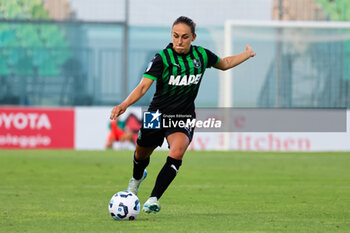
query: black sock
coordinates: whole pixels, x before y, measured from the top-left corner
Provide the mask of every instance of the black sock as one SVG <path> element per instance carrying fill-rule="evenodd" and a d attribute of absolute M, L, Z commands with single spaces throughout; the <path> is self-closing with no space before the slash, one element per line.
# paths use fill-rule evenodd
<path fill-rule="evenodd" d="M 182 160 L 177 160 L 167 156 L 167 160 L 165 164 L 159 173 L 156 181 L 155 186 L 151 194 L 152 197 L 156 197 L 159 199 L 163 194 L 169 185 L 173 180 L 175 177 L 182 163 Z"/>
<path fill-rule="evenodd" d="M 133 178 L 137 180 L 140 180 L 142 177 L 145 169 L 148 165 L 150 161 L 150 158 L 148 158 L 144 160 L 136 160 L 135 155 L 136 151 L 134 154 L 133 167 Z"/>

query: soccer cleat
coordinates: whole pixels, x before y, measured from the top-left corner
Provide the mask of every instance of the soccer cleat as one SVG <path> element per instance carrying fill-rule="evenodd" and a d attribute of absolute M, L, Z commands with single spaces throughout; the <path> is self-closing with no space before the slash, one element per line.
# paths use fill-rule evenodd
<path fill-rule="evenodd" d="M 139 191 L 139 187 L 141 183 L 147 176 L 147 174 L 148 174 L 146 169 L 145 168 L 142 178 L 139 180 L 137 180 L 132 177 L 129 182 L 129 185 L 127 189 L 128 192 L 132 192 L 133 194 L 137 195 Z"/>
<path fill-rule="evenodd" d="M 161 207 L 159 202 L 157 198 L 158 197 L 151 197 L 144 203 L 143 207 L 143 211 L 146 213 L 152 213 L 150 212 L 156 213 L 160 211 Z"/>

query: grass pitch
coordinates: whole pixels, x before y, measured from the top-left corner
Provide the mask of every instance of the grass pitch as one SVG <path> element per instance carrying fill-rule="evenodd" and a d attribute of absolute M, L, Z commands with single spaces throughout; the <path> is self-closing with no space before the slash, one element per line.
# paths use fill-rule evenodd
<path fill-rule="evenodd" d="M 295 232 L 299 233 L 324 232 L 350 232 L 350 153 L 258 153 L 236 152 L 187 152 L 179 174 L 160 200 L 162 209 L 157 215 L 141 213 L 135 221 L 114 221 L 108 213 L 108 201 L 114 193 L 126 189 L 132 173 L 132 151 L 67 151 L 63 150 L 51 151 L 29 151 L 0 151 L 0 233 L 21 232 L 85 232 L 224 232 Z M 139 197 L 142 204 L 146 201 L 152 189 L 157 175 L 164 163 L 167 155 L 166 151 L 158 151 L 153 154 L 148 170 L 150 176 L 142 183 Z"/>

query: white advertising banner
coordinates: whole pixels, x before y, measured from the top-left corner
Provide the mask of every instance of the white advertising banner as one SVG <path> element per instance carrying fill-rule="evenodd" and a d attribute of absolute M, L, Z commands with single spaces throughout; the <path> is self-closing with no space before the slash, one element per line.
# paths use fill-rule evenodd
<path fill-rule="evenodd" d="M 224 140 L 225 134 L 228 134 L 229 140 L 229 150 L 242 151 L 305 151 L 303 152 L 312 151 L 350 151 L 350 133 L 195 133 L 193 140 L 190 146 L 190 149 L 195 150 L 224 150 Z"/>
<path fill-rule="evenodd" d="M 109 117 L 113 107 L 75 107 L 75 133 L 75 149 L 82 150 L 101 150 L 105 149 L 106 141 L 110 131 L 109 125 L 111 121 L 110 121 Z M 131 107 L 118 119 L 121 121 L 125 120 L 125 118 L 131 114 L 136 115 L 140 120 L 141 116 L 141 108 L 135 107 Z M 118 147 L 116 144 L 117 148 L 127 149 L 131 149 L 134 147 L 130 143 L 126 143 Z"/>
<path fill-rule="evenodd" d="M 84 150 L 100 150 L 104 149 L 105 142 L 108 132 L 108 126 L 109 114 L 112 108 L 104 107 L 75 107 L 75 123 L 76 121 L 75 128 L 76 133 L 75 136 L 75 148 L 79 150 L 79 149 Z"/>
<path fill-rule="evenodd" d="M 225 149 L 243 151 L 350 151 L 350 119 L 349 115 L 350 111 L 348 109 L 347 114 L 347 128 L 346 132 L 334 133 L 329 132 L 325 133 L 323 132 L 305 133 L 299 132 L 287 133 L 277 132 L 255 133 L 251 132 L 247 133 L 243 132 L 235 133 L 223 133 L 195 132 L 193 140 L 189 148 L 191 150 L 223 150 Z M 113 107 L 75 107 L 75 148 L 81 150 L 101 150 L 105 149 L 105 144 L 110 130 L 108 124 L 110 123 L 109 116 Z M 139 119 L 141 119 L 142 113 L 141 108 L 137 107 L 131 107 L 120 117 L 120 121 L 125 121 L 130 114 L 134 114 Z M 134 144 L 117 143 L 112 147 L 115 149 L 134 149 Z M 165 140 L 161 149 L 167 149 L 167 144 Z M 225 140 L 229 139 L 229 147 L 225 146 Z"/>

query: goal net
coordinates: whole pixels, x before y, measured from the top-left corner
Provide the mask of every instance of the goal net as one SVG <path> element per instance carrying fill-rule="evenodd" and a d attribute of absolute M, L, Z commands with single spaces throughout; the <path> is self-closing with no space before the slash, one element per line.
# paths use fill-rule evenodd
<path fill-rule="evenodd" d="M 227 21 L 225 25 L 225 56 L 235 55 L 244 51 L 246 44 L 250 44 L 257 55 L 252 59 L 231 70 L 225 72 L 221 81 L 219 102 L 221 107 L 257 107 L 268 108 L 272 107 L 283 108 L 295 108 L 304 107 L 319 108 L 339 108 L 350 107 L 350 22 L 297 22 L 275 21 L 262 22 L 248 21 Z"/>

